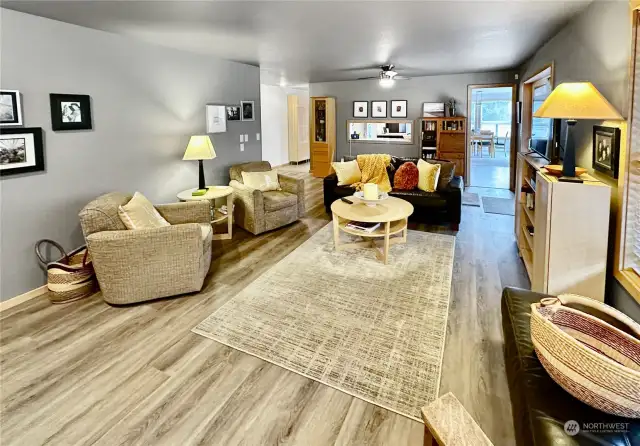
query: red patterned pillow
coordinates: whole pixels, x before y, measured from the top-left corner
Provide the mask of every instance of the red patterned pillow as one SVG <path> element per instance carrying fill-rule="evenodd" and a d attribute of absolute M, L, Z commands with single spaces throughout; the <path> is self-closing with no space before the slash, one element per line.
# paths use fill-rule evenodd
<path fill-rule="evenodd" d="M 401 165 L 395 173 L 394 178 L 394 188 L 402 190 L 411 190 L 416 188 L 418 184 L 419 178 L 419 172 L 417 166 L 412 162 L 406 162 Z"/>

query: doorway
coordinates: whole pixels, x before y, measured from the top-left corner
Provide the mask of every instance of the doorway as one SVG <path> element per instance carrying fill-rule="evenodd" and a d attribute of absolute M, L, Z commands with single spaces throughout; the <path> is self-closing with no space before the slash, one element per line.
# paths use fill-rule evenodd
<path fill-rule="evenodd" d="M 468 87 L 468 92 L 469 142 L 467 150 L 469 186 L 476 187 L 500 189 L 513 189 L 513 165 L 515 150 L 515 102 L 516 88 L 515 84 L 494 84 L 492 85 L 472 85 Z"/>

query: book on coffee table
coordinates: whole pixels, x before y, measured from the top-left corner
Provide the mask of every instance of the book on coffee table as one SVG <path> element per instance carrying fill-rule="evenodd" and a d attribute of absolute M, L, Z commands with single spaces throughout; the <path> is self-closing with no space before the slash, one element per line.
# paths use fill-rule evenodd
<path fill-rule="evenodd" d="M 362 222 L 354 221 L 348 222 L 345 226 L 351 229 L 354 229 L 370 233 L 374 231 L 379 227 L 380 227 L 380 223 Z"/>

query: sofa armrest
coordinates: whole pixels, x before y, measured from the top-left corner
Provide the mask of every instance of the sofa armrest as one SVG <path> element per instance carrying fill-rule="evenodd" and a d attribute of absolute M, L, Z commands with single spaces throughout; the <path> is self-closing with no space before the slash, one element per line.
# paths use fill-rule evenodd
<path fill-rule="evenodd" d="M 188 292 L 198 288 L 199 279 L 198 274 L 201 258 L 205 254 L 201 226 L 197 223 L 189 223 L 150 229 L 110 231 L 97 232 L 87 236 L 87 244 L 93 264 L 105 301 L 116 304 L 129 303 Z"/>
<path fill-rule="evenodd" d="M 331 204 L 337 199 L 334 193 L 336 186 L 337 188 L 338 180 L 336 173 L 333 173 L 323 178 L 323 193 L 325 209 L 330 213 Z"/>
<path fill-rule="evenodd" d="M 438 191 L 446 198 L 448 219 L 456 231 L 461 221 L 462 205 L 462 196 L 464 188 L 464 183 L 462 177 L 458 176 L 454 176 L 447 186 L 443 189 Z"/>
<path fill-rule="evenodd" d="M 305 187 L 303 179 L 299 179 L 285 175 L 279 173 L 278 178 L 281 187 L 283 191 L 291 193 L 297 195 L 298 217 L 300 218 L 305 215 Z"/>
<path fill-rule="evenodd" d="M 458 193 L 462 193 L 464 190 L 464 182 L 462 177 L 460 176 L 454 176 L 447 186 L 446 191 L 451 192 Z"/>
<path fill-rule="evenodd" d="M 158 211 L 170 224 L 175 225 L 189 223 L 211 223 L 211 203 L 207 200 L 200 200 L 198 201 L 194 201 L 175 203 L 155 205 L 155 207 Z"/>
<path fill-rule="evenodd" d="M 260 190 L 251 188 L 233 179 L 229 184 L 234 190 L 234 222 L 243 228 L 255 234 L 263 232 L 265 227 L 264 206 L 263 196 Z"/>

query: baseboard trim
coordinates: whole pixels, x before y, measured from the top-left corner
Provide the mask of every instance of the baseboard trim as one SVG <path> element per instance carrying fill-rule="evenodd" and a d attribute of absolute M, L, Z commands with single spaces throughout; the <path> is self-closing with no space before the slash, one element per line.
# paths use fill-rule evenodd
<path fill-rule="evenodd" d="M 299 165 L 308 163 L 311 161 L 308 159 L 304 159 L 306 160 L 296 161 L 290 161 L 289 165 Z"/>
<path fill-rule="evenodd" d="M 30 291 L 2 302 L 0 302 L 0 312 L 7 310 L 20 304 L 35 298 L 44 294 L 49 290 L 46 284 L 40 287 Z"/>

